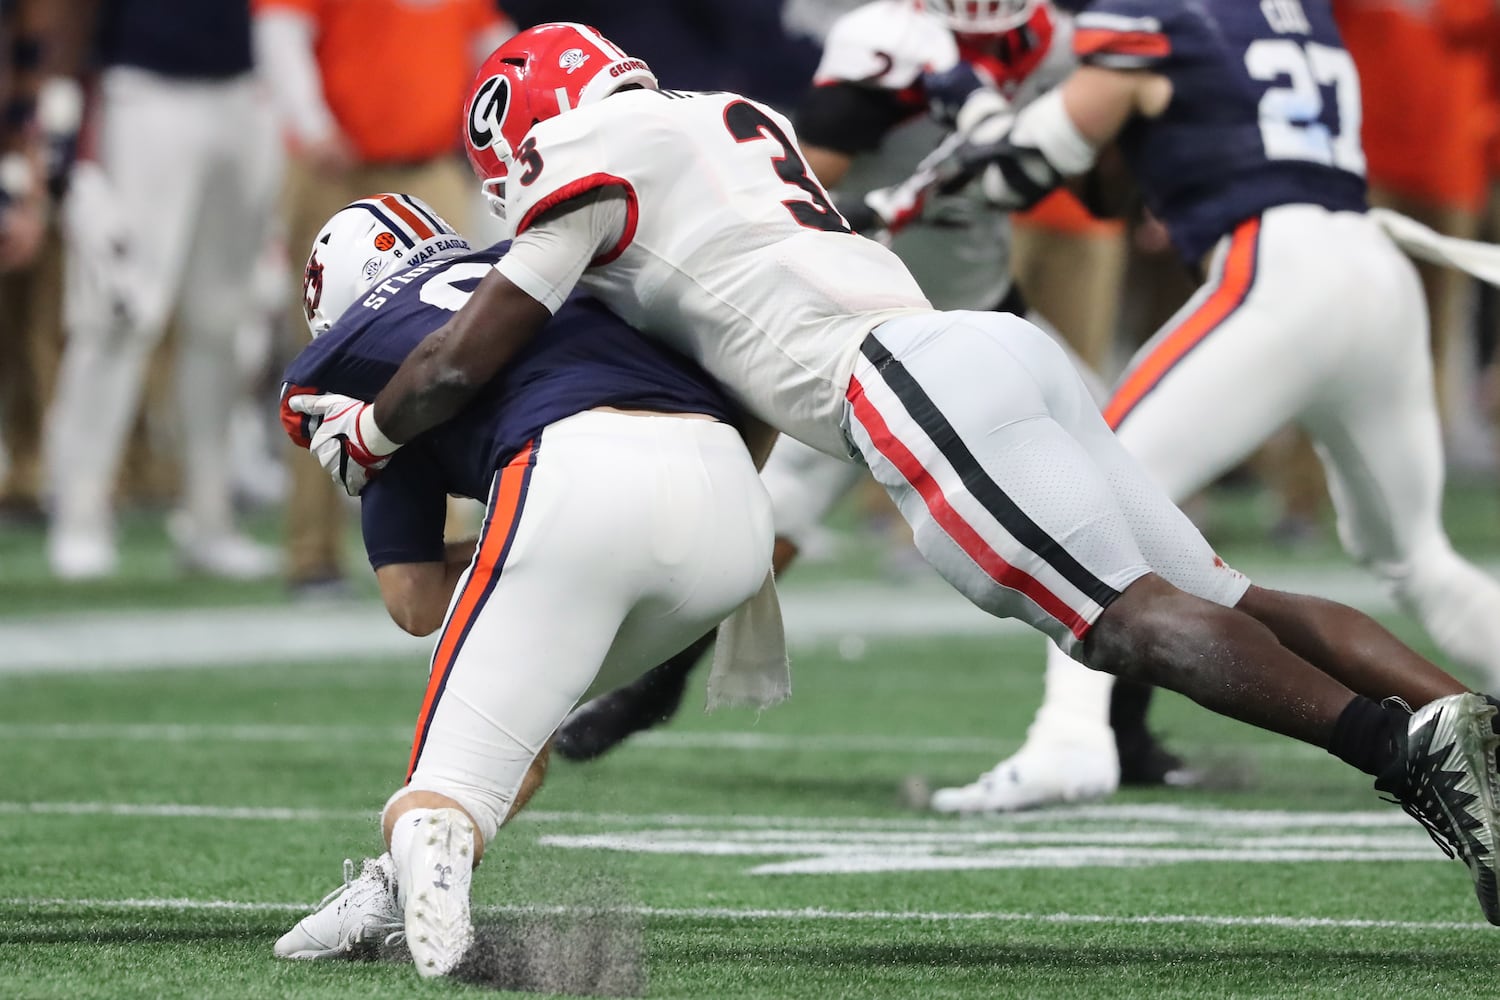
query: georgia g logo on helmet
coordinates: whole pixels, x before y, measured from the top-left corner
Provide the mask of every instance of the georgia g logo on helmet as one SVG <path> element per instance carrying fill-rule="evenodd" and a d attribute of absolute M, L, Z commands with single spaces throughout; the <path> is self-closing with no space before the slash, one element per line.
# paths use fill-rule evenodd
<path fill-rule="evenodd" d="M 469 111 L 467 127 L 470 144 L 475 149 L 488 149 L 500 140 L 502 127 L 510 102 L 510 84 L 504 77 L 497 75 L 488 78 L 476 90 Z"/>

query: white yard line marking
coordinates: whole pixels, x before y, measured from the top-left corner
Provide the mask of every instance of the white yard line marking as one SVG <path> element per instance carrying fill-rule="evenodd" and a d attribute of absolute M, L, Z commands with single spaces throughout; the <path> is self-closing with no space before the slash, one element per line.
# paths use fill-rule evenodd
<path fill-rule="evenodd" d="M 395 627 L 377 602 L 324 606 L 312 617 L 293 605 L 161 611 L 150 610 L 79 613 L 15 620 L 0 618 L 0 674 L 57 673 L 222 667 L 261 662 L 341 661 L 401 657 L 420 661 L 430 656 L 431 640 L 412 637 Z M 804 646 L 848 637 L 992 635 L 1025 631 L 1025 626 L 986 615 L 939 582 L 929 581 L 906 586 L 851 584 L 788 589 L 781 594 L 789 642 Z"/>
<path fill-rule="evenodd" d="M 241 724 L 123 723 L 0 723 L 0 740 L 29 741 L 109 741 L 165 743 L 200 742 L 259 743 L 265 742 L 308 743 L 409 742 L 412 736 L 412 726 L 385 726 Z"/>
<path fill-rule="evenodd" d="M 103 741 L 163 743 L 410 743 L 411 726 L 160 723 L 0 723 L 0 741 Z M 784 734 L 747 731 L 699 732 L 670 730 L 640 733 L 631 738 L 631 746 L 663 751 L 719 750 L 756 752 L 889 753 L 933 755 L 987 754 L 997 759 L 1019 747 L 1015 740 L 976 738 L 897 736 L 873 734 Z M 1325 758 L 1325 750 L 1289 741 L 1283 744 L 1214 744 L 1215 753 L 1261 759 L 1270 757 Z"/>
<path fill-rule="evenodd" d="M 0 740 L 36 741 L 209 742 L 251 743 L 270 742 L 305 743 L 410 742 L 411 726 L 354 726 L 247 724 L 117 723 L 0 723 Z M 643 732 L 632 739 L 632 745 L 664 750 L 814 751 L 883 752 L 935 754 L 1000 753 L 1016 748 L 1015 741 L 979 738 L 934 738 L 855 734 L 843 735 L 807 735 L 746 732 L 672 732 Z"/>
<path fill-rule="evenodd" d="M 745 875 L 831 875 L 1019 869 L 1132 868 L 1189 863 L 1269 864 L 1439 861 L 1438 849 L 1400 813 L 1305 813 L 1105 804 L 1014 815 L 987 821 L 856 817 L 847 819 L 534 811 L 517 820 L 543 848 L 748 860 Z M 95 815 L 172 820 L 354 822 L 374 830 L 374 812 L 304 808 L 86 802 L 0 802 L 0 816 Z"/>
<path fill-rule="evenodd" d="M 151 818 L 237 820 L 305 821 L 322 822 L 373 819 L 375 811 L 314 809 L 281 807 L 248 807 L 178 804 L 147 804 L 92 802 L 0 802 L 0 815 L 100 815 Z"/>
<path fill-rule="evenodd" d="M 1278 916 L 1224 916 L 1208 914 L 1154 914 L 1128 915 L 987 911 L 961 911 L 839 910 L 819 908 L 760 909 L 720 907 L 595 906 L 476 906 L 478 913 L 517 915 L 563 915 L 605 913 L 659 919 L 775 921 L 881 921 L 927 923 L 958 922 L 1031 923 L 1058 925 L 1257 927 L 1298 930 L 1347 929 L 1413 931 L 1494 931 L 1488 924 L 1478 922 L 1381 920 L 1350 918 Z M 311 909 L 310 903 L 175 899 L 171 898 L 116 899 L 18 898 L 0 899 L 0 906 L 40 909 L 80 909 L 281 912 L 299 912 Z"/>
<path fill-rule="evenodd" d="M 1145 823 L 1246 830 L 1411 828 L 1411 820 L 1398 810 L 1331 812 L 1303 812 L 1276 810 L 1236 810 L 1161 804 L 1116 804 L 1104 803 L 1007 814 L 997 818 L 809 817 L 729 814 L 637 813 L 532 809 L 522 813 L 515 822 L 553 824 L 653 826 L 673 828 L 856 830 L 861 831 L 982 830 L 1004 825 L 1063 824 L 1075 821 L 1098 821 L 1116 824 Z M 147 818 L 186 818 L 260 820 L 339 821 L 372 818 L 376 811 L 170 803 L 131 803 L 92 801 L 0 801 L 0 815 L 111 815 Z"/>
<path fill-rule="evenodd" d="M 313 617 L 294 605 L 195 609 L 92 612 L 0 619 L 0 675 L 224 667 L 251 663 L 367 660 L 373 658 L 409 658 L 419 662 L 430 654 L 431 641 L 407 635 L 391 624 L 377 602 L 322 606 Z M 1026 633 L 1026 626 L 985 615 L 932 576 L 895 584 L 847 583 L 787 586 L 781 593 L 789 641 L 801 647 L 852 637 L 988 636 Z M 1395 608 L 1372 577 L 1350 566 L 1288 568 L 1280 565 L 1254 575 L 1261 584 L 1332 598 L 1377 614 Z M 1040 669 L 1042 648 L 1038 644 L 1036 666 Z"/>

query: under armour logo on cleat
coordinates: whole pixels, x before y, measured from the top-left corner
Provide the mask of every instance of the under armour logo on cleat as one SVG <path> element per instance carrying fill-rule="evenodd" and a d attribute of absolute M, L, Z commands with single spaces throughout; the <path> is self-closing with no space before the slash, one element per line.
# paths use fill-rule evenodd
<path fill-rule="evenodd" d="M 440 889 L 447 890 L 451 888 L 450 884 L 447 880 L 453 871 L 452 866 L 439 863 L 434 866 L 437 876 L 433 882 L 434 887 Z"/>

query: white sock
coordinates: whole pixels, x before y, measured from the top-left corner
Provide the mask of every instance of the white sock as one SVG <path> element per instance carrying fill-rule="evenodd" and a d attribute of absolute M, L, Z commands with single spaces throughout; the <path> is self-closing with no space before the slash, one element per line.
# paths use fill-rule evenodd
<path fill-rule="evenodd" d="M 392 856 L 399 866 L 408 855 L 412 837 L 416 835 L 417 827 L 436 810 L 425 808 L 414 808 L 401 815 L 393 825 L 390 846 Z"/>
<path fill-rule="evenodd" d="M 1064 654 L 1054 644 L 1048 643 L 1044 700 L 1028 730 L 1027 742 L 1101 744 L 1113 748 L 1113 736 L 1109 721 L 1109 708 L 1114 679 L 1111 675 L 1088 668 Z"/>
<path fill-rule="evenodd" d="M 1489 687 L 1500 683 L 1500 583 L 1458 555 L 1444 539 L 1426 546 L 1407 568 L 1376 567 L 1391 587 L 1403 609 L 1416 616 L 1445 656 L 1467 669 L 1481 674 Z"/>

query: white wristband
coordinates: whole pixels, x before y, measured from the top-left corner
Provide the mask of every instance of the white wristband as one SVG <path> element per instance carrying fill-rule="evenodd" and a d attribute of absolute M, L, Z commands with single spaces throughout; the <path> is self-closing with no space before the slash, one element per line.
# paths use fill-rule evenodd
<path fill-rule="evenodd" d="M 384 457 L 392 454 L 400 448 L 400 444 L 389 439 L 380 429 L 375 420 L 373 405 L 364 408 L 359 415 L 357 429 L 363 447 L 376 457 Z"/>
<path fill-rule="evenodd" d="M 1060 90 L 1049 91 L 1021 110 L 1010 133 L 1011 142 L 1016 146 L 1034 149 L 1041 153 L 1052 167 L 1064 177 L 1072 177 L 1087 172 L 1097 159 L 1098 151 L 1079 131 L 1067 111 Z"/>

